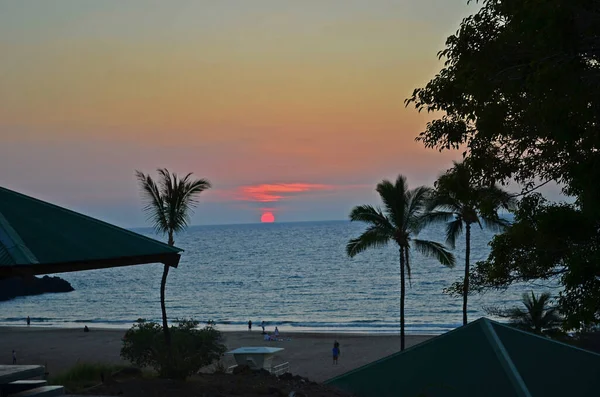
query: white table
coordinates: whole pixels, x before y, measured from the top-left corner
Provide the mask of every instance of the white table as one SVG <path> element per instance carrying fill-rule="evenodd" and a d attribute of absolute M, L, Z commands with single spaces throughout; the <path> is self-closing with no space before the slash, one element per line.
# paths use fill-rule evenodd
<path fill-rule="evenodd" d="M 281 348 L 269 347 L 242 347 L 225 353 L 233 355 L 238 365 L 244 365 L 248 366 L 252 369 L 258 370 L 261 369 L 265 369 L 269 370 L 271 368 L 271 364 L 275 354 L 285 349 Z"/>

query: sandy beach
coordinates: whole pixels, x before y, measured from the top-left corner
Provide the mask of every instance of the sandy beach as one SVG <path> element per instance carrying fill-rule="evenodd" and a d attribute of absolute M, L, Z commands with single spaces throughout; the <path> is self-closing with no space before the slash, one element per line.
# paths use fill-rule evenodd
<path fill-rule="evenodd" d="M 285 341 L 277 342 L 264 342 L 260 331 L 223 332 L 228 350 L 244 346 L 264 346 L 281 347 L 285 349 L 275 357 L 274 363 L 289 362 L 292 373 L 320 382 L 398 351 L 400 343 L 399 335 L 376 335 L 333 333 L 286 333 L 283 328 L 281 336 Z M 0 364 L 11 364 L 11 351 L 16 350 L 19 364 L 46 364 L 51 376 L 67 369 L 79 362 L 99 362 L 129 364 L 120 358 L 121 339 L 126 331 L 110 329 L 93 329 L 88 333 L 84 333 L 82 329 L 66 329 L 31 327 L 0 327 Z M 339 341 L 341 353 L 338 365 L 332 365 L 331 350 L 334 339 Z M 408 347 L 431 338 L 432 336 L 409 335 L 406 341 Z M 226 365 L 234 364 L 233 358 L 226 355 L 224 361 Z"/>

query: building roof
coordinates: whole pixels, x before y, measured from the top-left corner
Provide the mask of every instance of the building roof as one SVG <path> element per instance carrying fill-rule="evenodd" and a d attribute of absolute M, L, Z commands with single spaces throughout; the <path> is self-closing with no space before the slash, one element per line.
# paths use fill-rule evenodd
<path fill-rule="evenodd" d="M 389 356 L 324 382 L 343 389 L 361 397 L 380 396 L 432 397 L 471 396 L 585 396 L 596 395 L 600 389 L 600 355 L 482 318 L 467 325 L 434 338 L 401 352 Z"/>
<path fill-rule="evenodd" d="M 241 347 L 231 351 L 226 352 L 228 353 L 226 354 L 273 354 L 280 351 L 284 350 L 284 348 L 266 347 Z"/>
<path fill-rule="evenodd" d="M 176 267 L 179 261 L 181 249 L 64 208 L 0 187 L 0 277 L 56 273 L 149 263 L 162 263 Z"/>

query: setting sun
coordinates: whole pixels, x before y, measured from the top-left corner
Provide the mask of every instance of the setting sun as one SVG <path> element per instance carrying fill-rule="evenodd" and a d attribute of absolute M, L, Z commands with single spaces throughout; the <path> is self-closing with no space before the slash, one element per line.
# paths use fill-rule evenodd
<path fill-rule="evenodd" d="M 262 214 L 261 219 L 261 223 L 273 223 L 275 220 L 274 214 L 270 212 L 266 212 Z"/>

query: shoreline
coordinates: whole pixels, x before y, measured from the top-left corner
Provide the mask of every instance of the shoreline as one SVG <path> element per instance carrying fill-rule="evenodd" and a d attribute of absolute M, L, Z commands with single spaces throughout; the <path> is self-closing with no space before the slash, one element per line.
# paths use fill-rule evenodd
<path fill-rule="evenodd" d="M 260 346 L 281 347 L 285 349 L 275 357 L 273 365 L 289 361 L 291 372 L 315 381 L 321 382 L 399 351 L 400 341 L 399 335 L 382 334 L 354 334 L 335 332 L 289 332 L 284 329 L 280 330 L 280 337 L 284 340 L 277 342 L 267 342 L 263 340 L 260 329 L 251 331 L 222 331 L 225 344 L 229 350 L 244 346 Z M 125 329 L 111 329 L 91 328 L 89 333 L 82 332 L 83 325 L 79 329 L 36 326 L 0 327 L 0 364 L 10 364 L 12 350 L 17 351 L 18 364 L 31 364 L 46 365 L 51 377 L 68 369 L 79 362 L 99 362 L 115 364 L 130 365 L 119 357 Z M 432 338 L 432 335 L 406 335 L 406 345 L 409 347 Z M 332 365 L 331 350 L 334 340 L 339 341 L 341 352 L 339 365 Z M 231 356 L 225 355 L 221 361 L 227 366 L 235 364 Z"/>
<path fill-rule="evenodd" d="M 349 336 L 399 336 L 401 331 L 380 330 L 356 330 L 325 328 L 322 330 L 308 327 L 304 330 L 293 327 L 278 326 L 281 332 L 288 334 L 308 335 L 312 336 L 338 334 Z M 126 327 L 122 326 L 108 326 L 105 324 L 100 324 L 97 328 L 94 323 L 82 323 L 70 326 L 54 325 L 0 325 L 0 331 L 5 330 L 23 331 L 26 330 L 82 330 L 86 325 L 91 329 L 101 331 L 126 331 L 130 329 L 131 325 Z M 262 331 L 260 327 L 253 327 L 252 332 L 238 326 L 234 327 L 224 327 L 217 325 L 216 329 L 225 334 L 234 333 L 256 333 L 261 334 Z M 439 330 L 428 332 L 411 332 L 407 329 L 405 332 L 407 336 L 427 336 L 434 337 L 450 331 L 455 328 L 449 328 L 447 329 Z M 273 334 L 273 329 L 267 328 L 265 332 Z M 201 324 L 199 328 L 204 327 Z"/>

